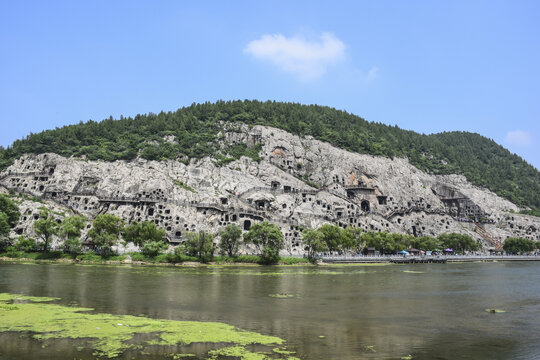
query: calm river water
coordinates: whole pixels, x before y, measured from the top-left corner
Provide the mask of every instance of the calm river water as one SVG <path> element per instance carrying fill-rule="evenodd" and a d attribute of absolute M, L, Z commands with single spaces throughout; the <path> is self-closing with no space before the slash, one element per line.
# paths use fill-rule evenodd
<path fill-rule="evenodd" d="M 0 263 L 0 291 L 25 295 L 59 297 L 62 304 L 95 308 L 97 312 L 140 315 L 155 318 L 223 322 L 248 330 L 285 339 L 289 350 L 294 350 L 301 359 L 426 359 L 540 359 L 540 262 L 499 262 L 492 263 L 391 265 L 383 266 L 273 267 L 219 267 L 178 268 L 160 267 L 59 265 L 47 264 L 33 265 Z M 22 334 L 0 334 L 0 359 L 70 359 L 82 357 L 68 340 L 56 341 L 44 348 L 39 341 Z M 503 309 L 505 313 L 487 313 L 486 308 Z M 290 298 L 275 298 L 271 294 L 291 294 Z M 148 355 L 151 360 L 160 357 Z"/>

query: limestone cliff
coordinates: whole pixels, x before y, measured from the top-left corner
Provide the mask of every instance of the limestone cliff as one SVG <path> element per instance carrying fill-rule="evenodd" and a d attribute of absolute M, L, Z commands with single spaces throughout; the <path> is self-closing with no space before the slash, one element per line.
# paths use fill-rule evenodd
<path fill-rule="evenodd" d="M 160 162 L 143 160 L 107 162 L 63 157 L 55 154 L 25 155 L 0 174 L 0 185 L 6 189 L 40 198 L 56 210 L 84 214 L 90 219 L 101 213 L 109 212 L 124 218 L 125 222 L 151 220 L 167 231 L 169 241 L 174 244 L 183 241 L 185 232 L 203 230 L 215 232 L 230 223 L 236 223 L 246 230 L 254 223 L 267 220 L 280 226 L 286 240 L 286 252 L 301 255 L 304 251 L 300 232 L 303 227 L 317 227 L 325 223 L 359 227 L 365 230 L 407 233 L 419 236 L 453 232 L 466 233 L 485 243 L 486 247 L 496 247 L 508 237 L 518 236 L 540 241 L 540 218 L 511 213 L 520 210 L 517 206 L 487 190 L 471 185 L 462 175 L 434 176 L 419 170 L 403 158 L 391 159 L 347 152 L 309 137 L 301 138 L 275 128 L 258 126 L 252 128 L 236 124 L 220 135 L 222 148 L 242 142 L 252 147 L 260 144 L 262 161 L 258 162 L 246 157 L 218 167 L 218 161 L 210 157 L 185 163 L 171 160 Z M 13 232 L 33 236 L 32 224 L 42 204 L 28 198 L 21 203 L 22 218 Z"/>

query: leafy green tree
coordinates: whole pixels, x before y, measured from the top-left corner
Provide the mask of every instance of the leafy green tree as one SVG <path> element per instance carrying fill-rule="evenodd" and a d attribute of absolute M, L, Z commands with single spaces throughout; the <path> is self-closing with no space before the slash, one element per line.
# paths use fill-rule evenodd
<path fill-rule="evenodd" d="M 177 262 L 181 262 L 185 256 L 187 256 L 188 250 L 187 252 L 187 248 L 185 244 L 181 244 L 174 247 L 174 257 L 176 261 Z"/>
<path fill-rule="evenodd" d="M 59 230 L 59 225 L 54 216 L 53 212 L 46 208 L 40 208 L 40 212 L 39 219 L 35 221 L 33 225 L 36 233 L 43 238 L 43 253 L 47 255 L 50 245 L 50 241 L 52 237 L 58 234 Z"/>
<path fill-rule="evenodd" d="M 383 254 L 390 249 L 387 248 L 392 247 L 393 249 L 393 245 L 388 244 L 387 237 L 388 233 L 367 232 L 362 234 L 362 238 L 366 245 L 366 247 L 370 247 L 374 248 L 382 254 Z"/>
<path fill-rule="evenodd" d="M 80 238 L 82 229 L 84 228 L 86 222 L 86 218 L 82 216 L 78 215 L 73 216 L 64 218 L 60 224 L 60 228 L 59 235 L 64 239 L 63 246 L 63 251 L 66 253 L 75 255 L 81 253 L 82 244 Z"/>
<path fill-rule="evenodd" d="M 238 255 L 238 250 L 241 243 L 242 230 L 238 225 L 234 224 L 229 224 L 220 232 L 220 236 L 221 240 L 219 245 L 221 254 L 233 257 Z"/>
<path fill-rule="evenodd" d="M 510 254 L 527 253 L 535 251 L 536 246 L 535 242 L 531 240 L 524 238 L 519 238 L 513 237 L 515 238 L 509 238 L 504 241 L 503 247 L 504 251 Z"/>
<path fill-rule="evenodd" d="M 142 224 L 136 221 L 126 226 L 125 226 L 122 232 L 122 236 L 125 241 L 134 243 L 135 245 L 142 246 L 142 242 L 140 238 L 141 225 Z"/>
<path fill-rule="evenodd" d="M 307 249 L 308 259 L 313 260 L 316 258 L 316 253 L 327 251 L 328 249 L 327 243 L 324 240 L 324 236 L 320 231 L 312 229 L 305 229 L 302 233 L 303 237 L 303 241 Z"/>
<path fill-rule="evenodd" d="M 214 247 L 213 243 L 214 235 L 203 231 L 198 232 L 200 233 L 188 232 L 186 235 L 187 240 L 185 244 L 188 255 L 197 257 L 200 261 L 205 263 L 210 262 L 213 258 L 214 251 Z"/>
<path fill-rule="evenodd" d="M 481 245 L 469 236 L 464 234 L 454 233 L 446 233 L 438 236 L 438 239 L 441 243 L 442 247 L 448 248 L 452 249 L 458 253 L 464 253 L 468 251 L 476 251 L 480 249 Z"/>
<path fill-rule="evenodd" d="M 356 238 L 360 235 L 359 229 L 355 229 L 349 228 L 343 229 L 337 225 L 331 224 L 326 224 L 316 229 L 323 235 L 323 240 L 326 244 L 329 251 L 345 251 L 351 249 L 356 248 L 358 239 Z"/>
<path fill-rule="evenodd" d="M 80 215 L 75 215 L 70 217 L 65 217 L 60 224 L 60 228 L 59 235 L 65 238 L 75 238 L 81 236 L 81 232 L 84 227 L 86 222 L 86 218 Z"/>
<path fill-rule="evenodd" d="M 412 238 L 411 241 L 411 246 L 414 248 L 426 251 L 431 251 L 440 250 L 442 246 L 441 242 L 436 238 L 435 238 L 428 236 L 423 236 L 425 237 L 420 237 Z"/>
<path fill-rule="evenodd" d="M 165 242 L 161 241 L 145 241 L 141 248 L 141 253 L 145 255 L 150 257 L 154 257 L 160 254 L 160 253 L 168 248 L 168 246 Z"/>
<path fill-rule="evenodd" d="M 94 219 L 92 227 L 88 233 L 89 236 L 103 258 L 112 252 L 112 247 L 118 240 L 124 226 L 124 221 L 121 219 L 111 214 L 100 214 Z"/>
<path fill-rule="evenodd" d="M 6 238 L 0 237 L 0 253 L 3 253 L 8 251 L 8 249 L 12 248 L 13 242 L 10 238 Z"/>
<path fill-rule="evenodd" d="M 357 227 L 349 227 L 344 230 L 347 234 L 346 236 L 351 240 L 348 241 L 351 241 L 351 246 L 349 246 L 349 248 L 354 250 L 354 252 L 358 254 L 362 252 L 366 245 L 366 243 L 363 238 L 362 235 L 363 233 L 361 228 Z"/>
<path fill-rule="evenodd" d="M 13 245 L 13 248 L 18 251 L 28 252 L 32 252 L 37 251 L 38 247 L 38 246 L 35 240 L 31 238 L 28 238 L 24 236 L 19 236 Z"/>
<path fill-rule="evenodd" d="M 164 229 L 159 229 L 154 222 L 148 221 L 143 221 L 142 223 L 134 222 L 124 228 L 123 233 L 123 238 L 127 241 L 131 242 L 140 247 L 144 246 L 145 243 L 150 242 L 160 242 L 165 243 L 165 235 L 166 233 Z"/>
<path fill-rule="evenodd" d="M 331 224 L 325 224 L 317 229 L 322 235 L 322 239 L 326 244 L 329 251 L 338 251 L 342 249 L 343 231 L 339 226 Z"/>
<path fill-rule="evenodd" d="M 6 251 L 8 247 L 13 243 L 8 237 L 11 230 L 17 223 L 19 219 L 20 215 L 19 209 L 15 203 L 7 196 L 3 194 L 0 194 L 0 252 Z"/>
<path fill-rule="evenodd" d="M 371 232 L 366 232 L 361 234 L 360 236 L 360 240 L 359 241 L 364 244 L 364 249 L 369 247 L 373 247 L 376 248 L 375 244 L 377 243 L 377 234 L 378 233 L 374 232 L 369 231 Z"/>
<path fill-rule="evenodd" d="M 153 257 L 157 256 L 164 250 L 168 248 L 168 246 L 165 241 L 165 230 L 157 228 L 156 223 L 149 221 L 135 222 L 125 227 L 123 231 L 123 238 L 127 241 L 131 242 L 140 247 L 141 253 L 148 256 Z"/>
<path fill-rule="evenodd" d="M 393 233 L 389 235 L 393 243 L 392 250 L 393 252 L 397 252 L 402 251 L 408 248 L 410 248 L 411 244 L 411 240 L 414 236 L 403 234 L 397 233 Z"/>
<path fill-rule="evenodd" d="M 378 233 L 376 238 L 378 241 L 378 246 L 375 247 L 383 254 L 393 254 L 399 251 L 396 247 L 396 243 L 395 239 L 392 235 L 385 231 L 384 232 L 380 232 Z"/>
<path fill-rule="evenodd" d="M 13 200 L 8 197 L 8 196 L 4 194 L 0 194 L 0 218 L 4 218 L 0 221 L 7 221 L 7 222 L 11 228 L 15 227 L 20 217 L 20 213 L 18 207 Z"/>
<path fill-rule="evenodd" d="M 82 242 L 80 238 L 72 237 L 74 238 L 68 238 L 64 240 L 62 248 L 63 252 L 67 254 L 76 255 L 81 254 L 82 250 Z"/>
<path fill-rule="evenodd" d="M 268 222 L 261 222 L 252 226 L 248 232 L 244 234 L 244 242 L 246 243 L 255 245 L 259 252 L 263 263 L 268 264 L 277 262 L 279 259 L 279 253 L 283 246 L 283 235 L 277 226 Z"/>
<path fill-rule="evenodd" d="M 353 249 L 356 247 L 357 243 L 357 238 L 359 229 L 358 228 L 354 229 L 350 227 L 341 230 L 341 248 L 343 251 Z"/>
<path fill-rule="evenodd" d="M 0 212 L 0 239 L 6 238 L 9 235 L 11 228 L 7 214 Z"/>
<path fill-rule="evenodd" d="M 367 232 L 362 234 L 361 237 L 362 241 L 366 244 L 367 247 L 373 247 L 382 254 L 393 254 L 397 252 L 405 249 L 409 247 L 410 245 L 411 236 L 402 234 L 397 234 L 395 233 L 391 234 L 385 231 L 383 232 Z"/>

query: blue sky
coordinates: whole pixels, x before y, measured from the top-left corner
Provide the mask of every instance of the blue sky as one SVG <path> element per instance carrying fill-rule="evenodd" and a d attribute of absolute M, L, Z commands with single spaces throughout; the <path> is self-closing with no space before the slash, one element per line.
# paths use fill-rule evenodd
<path fill-rule="evenodd" d="M 29 133 L 83 121 L 171 110 L 196 102 L 238 99 L 276 100 L 325 105 L 345 110 L 371 120 L 425 133 L 459 130 L 477 132 L 495 140 L 540 169 L 540 2 L 536 1 L 345 1 L 327 2 L 305 1 L 169 1 L 0 1 L 0 145 L 6 146 Z"/>

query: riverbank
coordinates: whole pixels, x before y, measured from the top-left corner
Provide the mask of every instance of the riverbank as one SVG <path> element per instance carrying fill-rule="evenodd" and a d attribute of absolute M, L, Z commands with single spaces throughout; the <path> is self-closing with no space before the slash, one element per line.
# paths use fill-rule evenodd
<path fill-rule="evenodd" d="M 154 257 L 146 257 L 139 254 L 129 254 L 112 256 L 105 258 L 92 254 L 85 254 L 74 257 L 66 254 L 54 253 L 50 253 L 46 255 L 42 253 L 29 253 L 19 252 L 15 254 L 0 254 L 0 262 L 23 263 L 45 263 L 68 264 L 109 265 L 131 265 L 191 267 L 196 266 L 221 265 L 248 266 L 263 266 L 260 257 L 251 255 L 245 255 L 236 257 L 216 256 L 213 261 L 206 263 L 200 262 L 194 257 L 188 257 L 186 256 L 181 258 L 171 257 L 166 254 Z M 307 258 L 287 257 L 282 257 L 275 265 L 313 265 Z"/>
<path fill-rule="evenodd" d="M 316 263 L 310 262 L 307 258 L 293 257 L 282 257 L 276 264 L 268 265 L 261 263 L 259 257 L 247 255 L 234 258 L 224 257 L 216 257 L 213 261 L 206 263 L 201 262 L 194 258 L 185 258 L 179 261 L 173 261 L 165 257 L 160 257 L 141 259 L 134 259 L 127 255 L 121 255 L 104 258 L 94 255 L 84 255 L 73 258 L 65 256 L 59 257 L 52 256 L 44 257 L 42 253 L 20 253 L 14 257 L 0 254 L 0 262 L 23 263 L 46 263 L 69 264 L 104 265 L 130 265 L 153 266 L 188 267 L 219 265 L 246 266 L 318 266 L 337 264 L 410 264 L 433 263 L 456 263 L 479 262 L 518 261 L 540 261 L 540 255 L 471 255 L 461 256 L 457 255 L 451 256 L 328 256 L 320 257 Z"/>
<path fill-rule="evenodd" d="M 375 256 L 326 256 L 319 258 L 325 263 L 445 263 L 480 262 L 513 261 L 540 261 L 540 255 L 452 255 L 450 256 Z"/>

